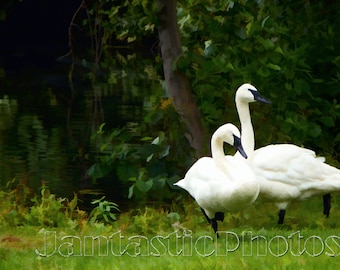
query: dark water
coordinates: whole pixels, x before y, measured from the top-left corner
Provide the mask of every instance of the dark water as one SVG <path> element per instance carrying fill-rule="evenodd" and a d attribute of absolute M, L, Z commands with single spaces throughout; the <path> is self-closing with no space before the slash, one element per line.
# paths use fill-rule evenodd
<path fill-rule="evenodd" d="M 107 129 L 131 124 L 136 125 L 140 121 L 143 108 L 143 89 L 148 89 L 146 83 L 138 78 L 133 71 L 127 71 L 122 77 L 122 71 L 117 67 L 117 83 L 108 85 L 108 76 L 104 73 L 99 74 L 98 79 L 94 84 L 88 77 L 90 70 L 77 61 L 74 69 L 71 83 L 68 77 L 72 60 L 65 56 L 69 51 L 69 25 L 82 0 L 71 1 L 67 0 L 54 1 L 34 0 L 14 1 L 6 9 L 6 20 L 0 21 L 1 40 L 0 45 L 0 189 L 6 187 L 9 182 L 12 188 L 21 182 L 38 192 L 43 182 L 58 196 L 72 197 L 73 193 L 83 190 L 100 189 L 113 196 L 112 201 L 120 200 L 121 192 L 114 179 L 108 179 L 107 186 L 93 184 L 86 172 L 93 162 L 87 157 L 95 154 L 95 146 L 90 142 L 90 137 L 104 121 Z M 86 35 L 75 27 L 73 33 L 77 36 L 78 51 L 86 50 L 88 44 L 82 40 Z"/>
<path fill-rule="evenodd" d="M 6 77 L 1 80 L 0 97 L 0 186 L 5 187 L 7 183 L 15 179 L 13 186 L 22 181 L 28 186 L 38 191 L 44 181 L 52 192 L 60 196 L 72 197 L 73 193 L 81 190 L 98 188 L 86 174 L 87 169 L 92 165 L 86 155 L 95 154 L 95 148 L 89 138 L 102 122 L 106 122 L 108 129 L 140 121 L 142 106 L 142 100 L 133 93 L 132 89 L 143 86 L 137 86 L 132 73 L 123 78 L 119 78 L 117 84 L 111 85 L 104 83 L 98 83 L 94 85 L 84 76 L 78 76 L 76 71 L 71 85 L 67 76 L 71 63 L 57 61 L 45 69 L 32 65 L 27 65 L 17 70 L 10 69 L 6 73 Z M 80 67 L 75 68 L 82 74 L 88 72 Z M 121 71 L 117 70 L 118 78 Z"/>

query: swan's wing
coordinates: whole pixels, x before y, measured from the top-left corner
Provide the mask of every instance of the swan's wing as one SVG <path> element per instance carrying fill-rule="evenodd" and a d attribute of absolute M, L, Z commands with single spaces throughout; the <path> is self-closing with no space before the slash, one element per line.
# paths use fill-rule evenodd
<path fill-rule="evenodd" d="M 251 161 L 252 167 L 259 180 L 261 188 L 261 193 L 267 193 L 272 195 L 290 198 L 302 197 L 307 197 L 315 193 L 329 190 L 340 189 L 340 171 L 337 169 L 324 163 L 325 159 L 317 157 L 314 151 L 289 144 L 270 145 L 259 149 L 255 151 Z"/>
<path fill-rule="evenodd" d="M 206 192 L 207 194 L 211 194 L 214 187 L 218 187 L 222 181 L 226 184 L 228 184 L 228 180 L 221 170 L 218 169 L 213 159 L 209 157 L 203 157 L 196 161 L 190 168 L 187 172 L 184 178 L 176 183 L 174 184 L 188 191 L 195 199 L 200 194 Z"/>
<path fill-rule="evenodd" d="M 317 159 L 314 151 L 289 144 L 278 144 L 276 145 L 270 145 L 257 149 L 252 156 L 251 164 L 255 174 L 260 176 L 270 181 L 277 181 L 285 184 L 296 185 L 310 181 L 321 180 L 321 176 L 320 165 L 323 160 Z"/>
<path fill-rule="evenodd" d="M 321 177 L 322 177 L 321 181 L 307 181 L 303 184 L 301 185 L 300 189 L 304 191 L 302 197 L 302 199 L 306 198 L 314 194 L 318 194 L 323 193 L 323 194 L 336 191 L 340 191 L 340 170 L 325 163 L 321 163 L 320 165 L 321 169 L 320 168 Z"/>
<path fill-rule="evenodd" d="M 230 157 L 228 158 L 231 171 L 226 174 L 218 167 L 212 158 L 205 157 L 198 160 L 188 171 L 183 179 L 176 183 L 176 185 L 180 186 L 189 192 L 190 194 L 202 208 L 210 210 L 214 209 L 216 212 L 235 211 L 242 209 L 255 201 L 259 192 L 259 186 L 254 174 L 245 162 L 239 162 Z"/>

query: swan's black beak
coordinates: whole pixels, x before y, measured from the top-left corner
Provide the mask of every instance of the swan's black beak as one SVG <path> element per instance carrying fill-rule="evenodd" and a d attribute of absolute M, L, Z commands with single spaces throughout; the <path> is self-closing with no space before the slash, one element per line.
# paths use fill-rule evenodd
<path fill-rule="evenodd" d="M 243 148 L 243 147 L 241 143 L 241 138 L 234 135 L 233 134 L 234 140 L 234 145 L 240 153 L 245 159 L 247 159 L 247 155 Z"/>
<path fill-rule="evenodd" d="M 268 104 L 269 104 L 273 103 L 269 100 L 263 97 L 259 92 L 252 89 L 248 89 L 253 95 L 255 100 L 261 102 Z"/>

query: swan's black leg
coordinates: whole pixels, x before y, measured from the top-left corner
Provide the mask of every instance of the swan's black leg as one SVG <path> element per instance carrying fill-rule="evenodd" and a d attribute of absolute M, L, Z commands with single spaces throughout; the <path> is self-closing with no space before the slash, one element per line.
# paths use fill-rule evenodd
<path fill-rule="evenodd" d="M 324 206 L 323 213 L 328 219 L 330 213 L 331 203 L 331 196 L 328 192 L 328 194 L 323 195 L 323 202 Z"/>
<path fill-rule="evenodd" d="M 201 208 L 201 210 L 205 217 L 209 224 L 210 222 L 211 224 L 211 221 L 209 217 L 207 216 L 203 208 Z"/>
<path fill-rule="evenodd" d="M 201 210 L 207 220 L 211 225 L 218 239 L 219 236 L 217 232 L 218 224 L 217 226 L 217 221 L 222 221 L 223 223 L 224 219 L 224 213 L 222 212 L 217 212 L 215 213 L 215 217 L 212 219 L 209 218 L 205 212 L 203 208 L 201 208 Z"/>
<path fill-rule="evenodd" d="M 218 226 L 216 218 L 214 218 L 209 221 L 211 221 L 211 225 L 218 239 L 219 235 L 217 232 L 217 230 Z"/>
<path fill-rule="evenodd" d="M 278 223 L 279 224 L 283 224 L 285 215 L 285 209 L 280 209 L 278 213 L 279 218 Z"/>

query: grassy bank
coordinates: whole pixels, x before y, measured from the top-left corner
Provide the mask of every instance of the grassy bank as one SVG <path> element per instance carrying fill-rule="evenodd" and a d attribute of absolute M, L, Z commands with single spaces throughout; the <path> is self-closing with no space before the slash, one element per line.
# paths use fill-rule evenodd
<path fill-rule="evenodd" d="M 220 239 L 215 239 L 211 228 L 204 219 L 195 203 L 190 200 L 186 201 L 184 205 L 174 204 L 170 210 L 150 208 L 137 209 L 120 214 L 117 221 L 108 226 L 101 223 L 91 223 L 86 219 L 70 220 L 61 226 L 43 226 L 25 225 L 11 226 L 4 224 L 0 230 L 0 269 L 96 269 L 151 269 L 155 267 L 159 269 L 232 269 L 285 269 L 339 269 L 340 239 L 339 221 L 340 208 L 338 202 L 339 197 L 333 196 L 332 203 L 331 216 L 327 219 L 322 216 L 322 199 L 317 197 L 305 202 L 292 204 L 287 210 L 285 225 L 277 226 L 277 209 L 272 205 L 258 203 L 246 210 L 236 214 L 227 214 L 224 223 L 219 223 Z"/>

